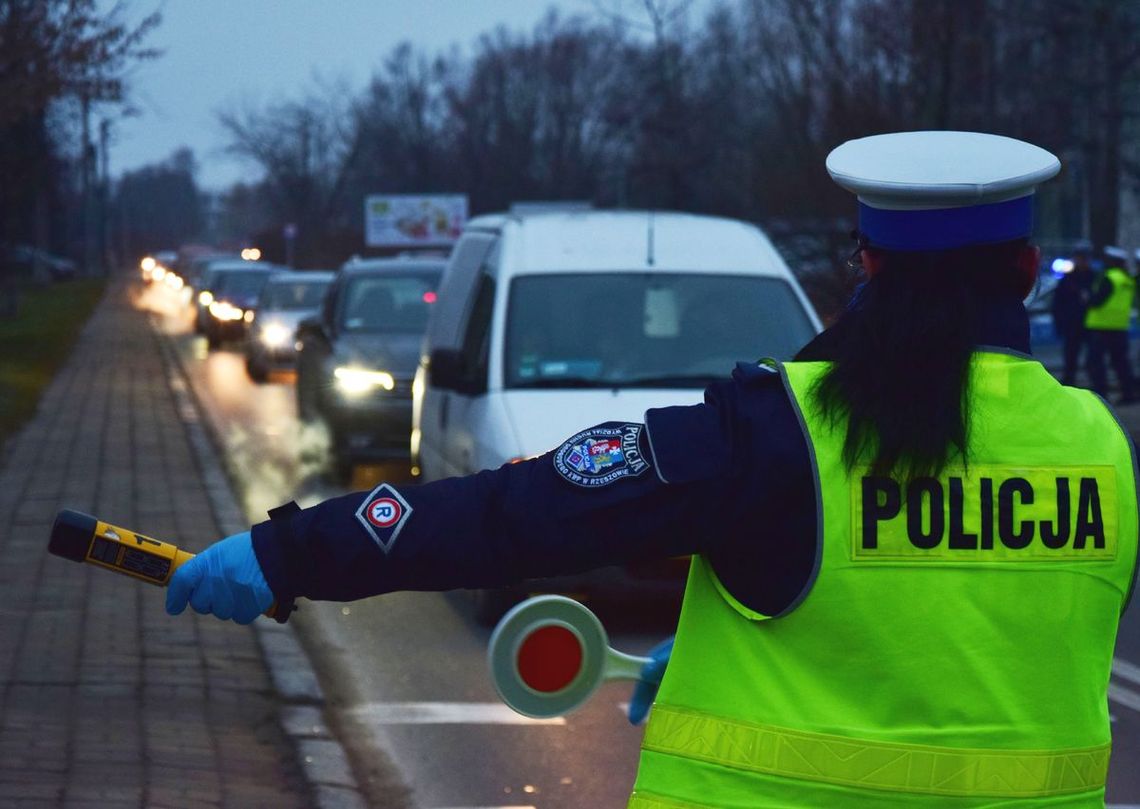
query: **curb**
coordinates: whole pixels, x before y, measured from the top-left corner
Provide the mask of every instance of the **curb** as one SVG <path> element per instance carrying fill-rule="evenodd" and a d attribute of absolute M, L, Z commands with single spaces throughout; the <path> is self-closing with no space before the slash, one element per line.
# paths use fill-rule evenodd
<path fill-rule="evenodd" d="M 298 762 L 313 792 L 318 809 L 368 809 L 352 771 L 349 756 L 324 719 L 323 709 L 325 698 L 313 666 L 290 625 L 256 619 L 252 624 L 277 696 L 284 703 L 279 714 L 280 725 L 294 745 Z M 235 496 L 219 432 L 195 393 L 188 373 L 170 339 L 159 330 L 151 317 L 150 324 L 167 370 L 167 382 L 202 475 L 210 505 L 223 537 L 249 530 L 249 524 Z"/>

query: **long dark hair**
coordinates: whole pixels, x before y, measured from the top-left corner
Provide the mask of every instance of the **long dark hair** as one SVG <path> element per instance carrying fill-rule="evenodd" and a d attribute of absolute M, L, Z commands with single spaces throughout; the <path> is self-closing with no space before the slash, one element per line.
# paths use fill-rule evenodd
<path fill-rule="evenodd" d="M 843 459 L 849 469 L 868 461 L 876 474 L 894 474 L 908 478 L 937 475 L 953 458 L 965 462 L 968 432 L 967 405 L 970 356 L 978 341 L 981 318 L 994 299 L 1018 300 L 1024 295 L 1023 274 L 1018 268 L 1018 258 L 1027 241 L 1017 241 L 934 252 L 875 251 L 880 266 L 859 290 L 833 328 L 835 335 L 828 352 L 833 364 L 812 390 L 825 416 L 835 426 L 846 426 Z"/>

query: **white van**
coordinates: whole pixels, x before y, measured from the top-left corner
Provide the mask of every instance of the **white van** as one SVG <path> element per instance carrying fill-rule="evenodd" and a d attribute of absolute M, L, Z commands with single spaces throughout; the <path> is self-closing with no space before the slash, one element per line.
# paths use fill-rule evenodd
<path fill-rule="evenodd" d="M 821 329 L 818 318 L 781 257 L 758 227 L 735 220 L 674 213 L 622 211 L 578 211 L 574 212 L 490 215 L 473 219 L 464 230 L 445 271 L 413 389 L 412 463 L 427 480 L 467 474 L 547 452 L 580 430 L 605 421 L 641 421 L 648 408 L 700 402 L 707 383 L 729 376 L 736 362 L 770 356 L 787 360 Z"/>
<path fill-rule="evenodd" d="M 604 422 L 641 422 L 649 408 L 698 403 L 707 384 L 730 375 L 737 360 L 788 359 L 820 330 L 820 321 L 779 254 L 759 229 L 744 222 L 688 214 L 623 211 L 483 215 L 467 224 L 443 275 L 413 387 L 412 470 L 428 481 L 468 474 L 545 453 L 587 427 Z M 687 566 L 682 563 L 595 571 L 582 579 L 549 581 L 561 591 L 619 590 L 636 581 L 640 595 L 680 596 Z M 475 591 L 475 618 L 489 625 L 526 592 L 509 589 Z"/>

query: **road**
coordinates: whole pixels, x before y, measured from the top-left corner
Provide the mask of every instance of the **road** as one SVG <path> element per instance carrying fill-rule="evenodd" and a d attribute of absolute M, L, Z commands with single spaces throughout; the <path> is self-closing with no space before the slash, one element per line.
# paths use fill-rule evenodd
<path fill-rule="evenodd" d="M 295 620 L 327 692 L 329 717 L 352 755 L 359 779 L 375 806 L 414 806 L 423 809 L 567 809 L 623 807 L 635 773 L 641 730 L 630 727 L 624 716 L 628 686 L 607 684 L 584 709 L 568 718 L 542 723 L 518 717 L 498 702 L 486 674 L 485 652 L 490 631 L 475 624 L 470 600 L 463 592 L 448 594 L 399 593 L 345 605 L 306 602 Z M 154 322 L 178 351 L 198 397 L 219 431 L 230 466 L 241 483 L 241 500 L 251 522 L 263 520 L 266 510 L 294 498 L 304 506 L 343 492 L 322 479 L 323 437 L 319 429 L 302 427 L 296 419 L 292 379 L 280 377 L 258 386 L 248 379 L 239 349 L 208 352 L 203 338 L 194 337 L 167 289 L 152 289 L 138 303 L 155 313 Z M 1140 750 L 1140 609 L 1134 603 L 1123 616 L 1109 694 L 1114 744 L 1107 799 L 1110 807 L 1140 807 L 1140 769 L 1131 766 Z M 613 647 L 640 654 L 672 631 L 676 611 L 666 605 L 632 610 L 627 604 L 593 604 L 608 629 Z M 407 481 L 406 467 L 358 468 L 351 489 L 367 489 L 379 480 Z"/>

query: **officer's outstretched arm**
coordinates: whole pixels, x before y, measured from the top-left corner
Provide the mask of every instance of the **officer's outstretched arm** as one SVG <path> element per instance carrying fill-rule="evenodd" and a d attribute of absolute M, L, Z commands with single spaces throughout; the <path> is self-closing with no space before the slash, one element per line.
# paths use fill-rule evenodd
<path fill-rule="evenodd" d="M 202 576 L 193 571 L 172 586 L 167 611 L 180 612 L 187 602 L 196 609 L 245 616 L 237 607 L 252 598 L 255 607 L 268 596 L 256 586 L 261 576 L 278 602 L 297 597 L 346 601 L 397 590 L 434 590 L 498 586 L 532 578 L 573 573 L 604 566 L 700 552 L 708 538 L 719 533 L 720 500 L 729 496 L 731 422 L 712 399 L 704 405 L 649 411 L 646 424 L 605 423 L 575 434 L 553 451 L 531 460 L 464 477 L 417 485 L 382 484 L 369 492 L 352 493 L 254 525 L 249 539 L 229 538 L 200 554 Z M 257 575 L 246 565 L 250 552 Z"/>

